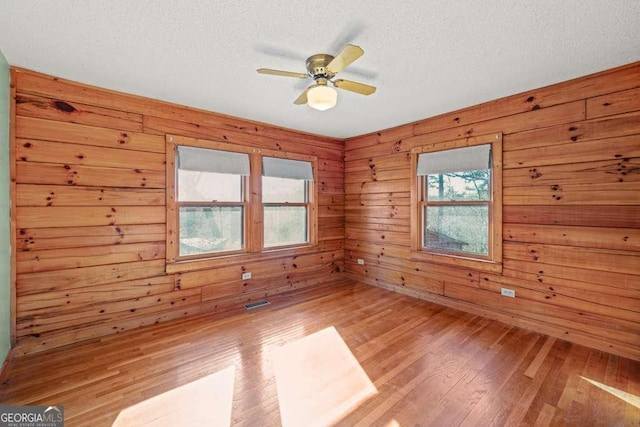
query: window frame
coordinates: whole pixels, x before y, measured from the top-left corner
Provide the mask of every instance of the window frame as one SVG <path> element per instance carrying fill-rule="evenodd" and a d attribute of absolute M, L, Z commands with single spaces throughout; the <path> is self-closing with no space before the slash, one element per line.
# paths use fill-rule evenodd
<path fill-rule="evenodd" d="M 441 263 L 492 272 L 502 272 L 502 133 L 493 134 L 467 138 L 431 144 L 413 148 L 411 152 L 411 251 L 413 260 Z M 491 144 L 491 156 L 490 199 L 488 203 L 484 201 L 437 201 L 427 202 L 426 197 L 426 177 L 417 175 L 418 156 L 423 153 L 427 153 L 486 144 Z M 424 218 L 426 206 L 454 206 L 457 205 L 488 205 L 488 255 L 461 252 L 425 247 L 423 242 L 424 238 Z"/>
<path fill-rule="evenodd" d="M 284 249 L 308 244 L 311 238 L 310 225 L 312 221 L 311 216 L 312 205 L 311 201 L 311 194 L 313 193 L 314 181 L 305 180 L 304 187 L 306 202 L 266 202 L 262 201 L 263 211 L 263 216 L 266 207 L 305 207 L 306 211 L 306 230 L 305 230 L 307 242 L 303 243 L 297 243 L 285 245 L 272 246 L 266 247 L 263 241 L 263 250 L 267 250 Z M 265 157 L 272 157 L 270 156 L 262 156 Z"/>
<path fill-rule="evenodd" d="M 256 256 L 286 250 L 296 250 L 317 245 L 317 202 L 318 198 L 317 157 L 288 152 L 237 145 L 224 142 L 173 135 L 166 135 L 166 207 L 167 211 L 166 224 L 166 256 L 167 272 L 191 271 L 193 262 L 201 263 L 205 269 L 210 265 L 217 265 L 220 261 L 231 257 Z M 262 156 L 304 161 L 312 163 L 313 181 L 307 181 L 307 235 L 307 242 L 299 244 L 264 248 L 264 239 L 262 188 Z M 242 177 L 243 202 L 177 202 L 177 181 L 176 158 L 178 145 L 249 154 L 250 175 Z M 243 248 L 239 250 L 216 252 L 183 256 L 179 256 L 179 206 L 184 205 L 195 205 L 200 206 L 208 205 L 225 206 L 243 206 Z"/>

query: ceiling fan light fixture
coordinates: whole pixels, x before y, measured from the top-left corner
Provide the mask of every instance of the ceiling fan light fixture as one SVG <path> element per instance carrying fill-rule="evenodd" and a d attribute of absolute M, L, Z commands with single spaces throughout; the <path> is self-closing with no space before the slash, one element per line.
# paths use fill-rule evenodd
<path fill-rule="evenodd" d="M 324 111 L 334 107 L 337 102 L 337 91 L 333 88 L 326 85 L 315 85 L 310 88 L 307 93 L 307 101 L 309 106 L 317 110 Z"/>

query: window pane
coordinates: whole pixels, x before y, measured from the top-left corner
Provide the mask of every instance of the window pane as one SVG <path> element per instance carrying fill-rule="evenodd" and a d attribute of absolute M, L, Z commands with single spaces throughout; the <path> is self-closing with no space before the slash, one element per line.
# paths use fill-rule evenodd
<path fill-rule="evenodd" d="M 182 256 L 243 249 L 243 210 L 241 206 L 236 207 L 206 206 L 190 207 L 181 206 L 179 210 L 180 234 L 180 246 L 179 255 Z"/>
<path fill-rule="evenodd" d="M 267 247 L 281 246 L 293 244 L 307 243 L 307 211 L 306 207 L 281 206 L 264 206 L 264 246 Z"/>
<path fill-rule="evenodd" d="M 473 171 L 438 174 L 432 174 L 427 176 L 427 199 L 432 201 L 455 200 L 490 200 L 490 169 Z"/>
<path fill-rule="evenodd" d="M 242 202 L 242 176 L 240 175 L 184 170 L 178 169 L 178 201 L 204 201 L 211 202 L 215 201 L 232 202 Z"/>
<path fill-rule="evenodd" d="M 461 205 L 459 206 L 427 206 L 425 214 L 424 234 L 423 239 L 424 247 L 458 252 L 488 255 L 488 205 Z"/>
<path fill-rule="evenodd" d="M 263 176 L 263 190 L 263 203 L 306 203 L 306 181 L 297 179 L 280 178 Z"/>

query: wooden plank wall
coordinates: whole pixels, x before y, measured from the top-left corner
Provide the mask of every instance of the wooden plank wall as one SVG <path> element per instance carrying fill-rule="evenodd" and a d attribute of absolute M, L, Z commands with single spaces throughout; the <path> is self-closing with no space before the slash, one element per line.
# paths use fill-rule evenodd
<path fill-rule="evenodd" d="M 640 62 L 604 72 L 483 104 L 440 116 L 347 140 L 345 150 L 346 272 L 360 281 L 498 319 L 547 334 L 640 360 Z M 490 274 L 472 270 L 412 261 L 410 250 L 410 172 L 409 150 L 413 147 L 497 132 L 504 132 L 503 274 Z M 499 296 L 502 285 L 516 290 L 516 299 Z M 358 258 L 365 259 L 365 265 L 356 264 Z"/>
<path fill-rule="evenodd" d="M 343 141 L 305 134 L 193 109 L 86 86 L 21 69 L 13 68 L 16 120 L 14 124 L 16 181 L 14 201 L 17 206 L 16 221 L 16 333 L 18 354 L 29 353 L 193 314 L 220 310 L 269 295 L 328 281 L 344 268 Z M 254 254 L 225 261 L 209 269 L 172 274 L 165 274 L 165 137 L 167 133 L 220 141 L 225 143 L 293 152 L 318 156 L 319 206 L 319 243 L 316 247 L 265 255 Z M 239 280 L 243 271 L 251 271 L 254 277 L 248 281 Z"/>

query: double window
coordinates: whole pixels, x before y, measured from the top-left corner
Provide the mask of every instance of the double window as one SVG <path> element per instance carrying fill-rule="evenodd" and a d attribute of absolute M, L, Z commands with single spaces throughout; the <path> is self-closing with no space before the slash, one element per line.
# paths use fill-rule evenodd
<path fill-rule="evenodd" d="M 413 218 L 414 239 L 413 246 L 418 258 L 491 270 L 499 270 L 501 261 L 501 135 L 497 134 L 414 149 L 415 182 L 411 193 L 415 200 Z"/>
<path fill-rule="evenodd" d="M 301 246 L 316 243 L 316 198 L 314 173 L 316 161 L 314 157 L 234 146 L 234 151 L 219 143 L 179 137 L 167 136 L 168 160 L 168 185 L 167 195 L 168 211 L 167 256 L 168 262 L 256 252 Z"/>

